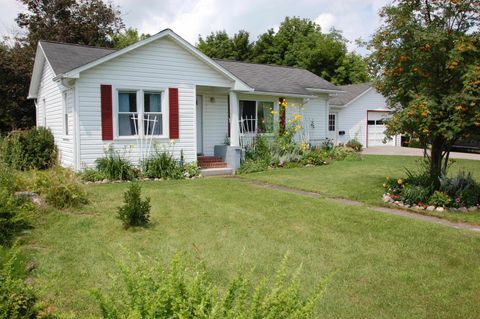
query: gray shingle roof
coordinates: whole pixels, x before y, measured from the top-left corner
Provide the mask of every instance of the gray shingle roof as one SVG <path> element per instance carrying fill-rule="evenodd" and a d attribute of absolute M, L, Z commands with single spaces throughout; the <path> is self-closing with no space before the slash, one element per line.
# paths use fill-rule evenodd
<path fill-rule="evenodd" d="M 262 92 L 308 95 L 313 94 L 306 88 L 329 90 L 340 90 L 338 87 L 318 76 L 304 69 L 282 66 L 248 63 L 244 62 L 221 60 L 214 60 L 220 65 L 238 78 L 257 91 Z M 46 41 L 40 41 L 43 50 L 56 75 L 64 73 L 101 58 L 116 51 L 112 49 Z"/>
<path fill-rule="evenodd" d="M 371 87 L 372 87 L 372 83 L 361 83 L 359 84 L 355 84 L 339 86 L 338 88 L 345 92 L 343 93 L 339 93 L 337 96 L 330 99 L 330 105 L 335 106 L 343 106 L 351 101 L 357 97 Z"/>
<path fill-rule="evenodd" d="M 46 41 L 39 41 L 48 60 L 56 75 L 61 74 L 96 60 L 115 51 L 114 49 L 99 48 L 95 47 L 71 44 Z"/>
<path fill-rule="evenodd" d="M 260 92 L 268 92 L 285 93 L 306 95 L 310 95 L 313 93 L 305 89 L 308 88 L 331 90 L 340 90 L 336 86 L 320 77 L 307 70 L 298 68 L 263 64 L 256 64 L 244 62 L 221 60 L 214 60 L 219 64 L 251 87 Z"/>

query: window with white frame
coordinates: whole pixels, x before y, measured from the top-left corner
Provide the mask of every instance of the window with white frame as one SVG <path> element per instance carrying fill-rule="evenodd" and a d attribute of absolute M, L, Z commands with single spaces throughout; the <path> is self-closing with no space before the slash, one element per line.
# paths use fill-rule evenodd
<path fill-rule="evenodd" d="M 332 113 L 330 113 L 328 119 L 328 130 L 331 131 L 336 131 L 336 114 Z"/>
<path fill-rule="evenodd" d="M 162 98 L 161 93 L 157 92 L 144 92 L 144 135 L 163 135 L 163 119 L 161 99 Z"/>
<path fill-rule="evenodd" d="M 147 135 L 162 136 L 164 132 L 164 113 L 162 105 L 162 92 L 135 90 L 118 90 L 118 137 L 124 137 L 140 135 Z"/>
<path fill-rule="evenodd" d="M 269 133 L 273 132 L 274 128 L 274 118 L 273 113 L 274 107 L 274 103 L 269 101 L 252 101 L 240 100 L 239 102 L 241 126 L 241 131 L 250 133 L 254 132 L 261 133 Z"/>
<path fill-rule="evenodd" d="M 138 120 L 137 97 L 137 91 L 118 91 L 118 136 L 132 136 L 137 135 L 138 129 Z"/>

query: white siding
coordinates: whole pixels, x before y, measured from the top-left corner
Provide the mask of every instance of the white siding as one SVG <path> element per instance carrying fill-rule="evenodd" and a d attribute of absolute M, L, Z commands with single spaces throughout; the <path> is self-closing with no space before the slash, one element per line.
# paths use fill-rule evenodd
<path fill-rule="evenodd" d="M 363 144 L 364 148 L 367 144 L 366 128 L 367 122 L 367 110 L 388 110 L 384 97 L 373 89 L 358 98 L 345 108 L 331 109 L 331 112 L 338 111 L 338 131 L 345 131 L 345 136 L 339 136 L 339 142 L 344 143 L 351 139 L 355 138 Z"/>
<path fill-rule="evenodd" d="M 64 136 L 64 106 L 61 85 L 53 80 L 54 76 L 55 76 L 49 64 L 45 62 L 42 73 L 37 100 L 38 109 L 37 112 L 37 126 L 43 126 L 46 121 L 46 127 L 52 130 L 59 153 L 59 158 L 61 165 L 68 167 L 73 167 L 74 160 L 73 157 L 73 138 Z M 72 109 L 73 97 L 73 92 L 70 88 L 68 91 L 68 107 Z M 44 119 L 44 115 L 46 115 L 46 119 Z M 71 125 L 73 125 L 73 121 L 71 121 Z"/>
<path fill-rule="evenodd" d="M 320 144 L 326 138 L 327 134 L 327 121 L 328 117 L 327 96 L 320 96 L 317 98 L 313 98 L 308 100 L 304 102 L 304 114 L 305 130 L 308 130 L 310 142 L 314 145 Z"/>
<path fill-rule="evenodd" d="M 81 166 L 93 166 L 95 160 L 103 155 L 104 148 L 113 142 L 101 140 L 100 84 L 109 84 L 121 88 L 138 88 L 166 90 L 170 87 L 179 87 L 179 117 L 180 137 L 173 148 L 168 138 L 155 140 L 160 146 L 172 150 L 177 157 L 182 149 L 187 161 L 196 161 L 196 109 L 195 105 L 196 85 L 227 87 L 232 85 L 231 81 L 191 54 L 171 40 L 165 37 L 95 67 L 82 73 L 77 83 L 79 94 L 80 150 L 80 157 Z M 134 163 L 138 160 L 140 153 L 135 140 L 115 139 L 112 144 L 118 149 L 127 149 L 126 153 Z M 168 102 L 165 98 L 163 107 L 168 108 Z M 168 127 L 164 127 L 166 131 L 168 134 Z"/>

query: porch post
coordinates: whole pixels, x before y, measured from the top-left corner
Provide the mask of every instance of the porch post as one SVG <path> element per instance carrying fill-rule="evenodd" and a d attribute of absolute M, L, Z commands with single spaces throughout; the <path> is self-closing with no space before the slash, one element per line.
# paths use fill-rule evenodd
<path fill-rule="evenodd" d="M 230 105 L 230 146 L 236 147 L 240 146 L 240 141 L 239 116 L 239 102 L 237 97 L 237 93 L 233 91 L 229 91 Z"/>

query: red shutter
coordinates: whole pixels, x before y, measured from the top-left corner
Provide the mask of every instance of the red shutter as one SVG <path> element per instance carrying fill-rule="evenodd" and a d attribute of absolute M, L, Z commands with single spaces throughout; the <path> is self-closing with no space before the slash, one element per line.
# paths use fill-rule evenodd
<path fill-rule="evenodd" d="M 172 139 L 178 139 L 179 137 L 179 103 L 178 88 L 169 88 L 169 138 Z"/>
<path fill-rule="evenodd" d="M 286 108 L 282 106 L 282 102 L 284 102 L 285 98 L 281 98 L 283 97 L 279 98 L 279 106 L 280 112 L 279 116 L 280 128 L 280 132 L 282 135 L 285 131 L 286 123 Z"/>
<path fill-rule="evenodd" d="M 229 95 L 227 100 L 228 118 L 228 127 L 227 136 L 230 137 L 230 131 L 231 125 L 230 120 L 231 122 L 230 117 L 230 97 Z"/>
<path fill-rule="evenodd" d="M 112 109 L 112 85 L 100 85 L 101 101 L 101 113 L 102 135 L 102 140 L 113 140 L 113 132 Z"/>

